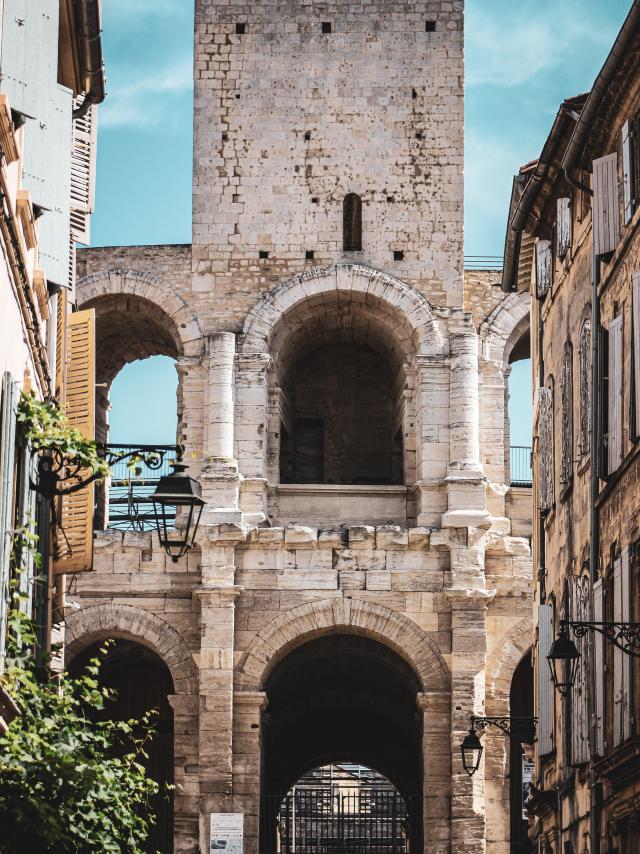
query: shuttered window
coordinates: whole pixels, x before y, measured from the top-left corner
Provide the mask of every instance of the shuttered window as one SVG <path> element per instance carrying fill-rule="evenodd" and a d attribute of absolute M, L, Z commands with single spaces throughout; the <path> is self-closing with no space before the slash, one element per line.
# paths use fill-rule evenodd
<path fill-rule="evenodd" d="M 95 435 L 95 312 L 91 309 L 68 315 L 68 349 L 64 411 L 71 426 L 78 428 L 85 438 L 93 439 Z M 53 568 L 54 573 L 72 573 L 91 569 L 92 561 L 94 486 L 90 485 L 61 499 L 59 513 L 59 526 L 63 531 L 56 531 Z"/>
<path fill-rule="evenodd" d="M 622 443 L 622 395 L 623 391 L 622 380 L 623 362 L 622 339 L 622 314 L 611 321 L 609 328 L 608 345 L 608 419 L 607 452 L 608 472 L 610 474 L 616 471 L 621 463 L 623 450 Z"/>
<path fill-rule="evenodd" d="M 633 273 L 632 284 L 632 319 L 633 353 L 632 365 L 633 373 L 633 381 L 632 385 L 633 393 L 631 403 L 631 411 L 633 427 L 633 435 L 635 440 L 640 437 L 640 272 Z"/>
<path fill-rule="evenodd" d="M 624 220 L 625 225 L 631 220 L 634 210 L 634 197 L 633 188 L 634 184 L 633 173 L 633 161 L 631 143 L 631 124 L 628 119 L 623 124 L 621 136 L 622 159 L 623 165 L 623 198 Z"/>
<path fill-rule="evenodd" d="M 574 687 L 570 695 L 571 711 L 571 762 L 575 765 L 585 763 L 589 760 L 589 701 L 588 694 L 590 682 L 590 667 L 589 642 L 587 637 L 574 639 L 580 655 L 577 668 Z M 577 621 L 589 621 L 591 612 L 590 603 L 590 583 L 587 576 L 571 577 L 570 608 L 570 619 Z"/>
<path fill-rule="evenodd" d="M 613 652 L 613 735 L 614 747 L 629 738 L 631 733 L 630 718 L 631 683 L 631 657 L 614 645 Z M 625 545 L 622 549 L 621 554 L 614 560 L 613 569 L 613 621 L 618 622 L 630 622 L 630 569 L 629 548 Z"/>
<path fill-rule="evenodd" d="M 537 734 L 538 740 L 538 752 L 541 757 L 552 752 L 554 743 L 554 691 L 549 664 L 547 658 L 553 638 L 553 609 L 551 605 L 541 604 L 538 608 L 538 638 L 537 661 L 537 704 L 539 721 Z"/>
<path fill-rule="evenodd" d="M 593 251 L 596 256 L 609 254 L 615 250 L 619 239 L 617 155 L 613 154 L 593 160 Z"/>
<path fill-rule="evenodd" d="M 573 474 L 573 349 L 570 342 L 566 342 L 564 350 L 561 377 L 561 415 L 562 419 L 561 446 L 561 483 L 565 487 L 570 484 Z"/>
<path fill-rule="evenodd" d="M 539 240 L 536 244 L 536 281 L 537 295 L 540 299 L 544 298 L 550 287 L 552 282 L 552 253 L 551 242 L 547 240 Z"/>
<path fill-rule="evenodd" d="M 543 513 L 550 510 L 554 502 L 554 458 L 553 435 L 553 393 L 551 387 L 539 387 L 538 392 L 538 437 L 539 451 L 538 456 L 539 478 L 539 496 L 540 508 Z"/>
<path fill-rule="evenodd" d="M 93 210 L 95 183 L 95 166 L 97 115 L 97 108 L 94 104 L 83 116 L 73 119 L 72 130 L 71 178 L 71 230 L 73 238 L 78 242 L 85 244 L 90 243 L 90 214 Z"/>
<path fill-rule="evenodd" d="M 556 249 L 558 257 L 562 259 L 566 254 L 570 248 L 571 244 L 571 200 L 567 197 L 557 199 L 556 227 Z"/>
<path fill-rule="evenodd" d="M 605 638 L 599 633 L 594 633 L 593 643 L 594 647 L 594 673 L 595 685 L 594 708 L 595 747 L 598 756 L 603 756 L 605 748 L 604 703 L 605 695 L 604 691 L 605 685 Z M 594 622 L 600 622 L 604 621 L 604 600 L 602 579 L 598 579 L 593 586 L 594 608 Z"/>
<path fill-rule="evenodd" d="M 591 390 L 592 384 L 591 367 L 592 363 L 591 356 L 591 324 L 588 318 L 583 321 L 580 334 L 579 359 L 580 381 L 579 385 L 580 405 L 579 417 L 580 421 L 579 428 L 579 453 L 583 457 L 590 453 L 591 415 Z"/>
<path fill-rule="evenodd" d="M 15 451 L 16 412 L 18 393 L 18 388 L 9 372 L 5 372 L 2 378 L 0 406 L 0 672 L 3 667 L 5 648 L 7 609 L 9 604 L 9 585 L 10 561 L 14 520 Z"/>
<path fill-rule="evenodd" d="M 65 394 L 66 361 L 67 357 L 67 335 L 68 309 L 67 290 L 60 290 L 57 295 L 56 305 L 55 350 L 55 388 L 54 392 L 56 400 L 61 404 L 64 402 Z"/>

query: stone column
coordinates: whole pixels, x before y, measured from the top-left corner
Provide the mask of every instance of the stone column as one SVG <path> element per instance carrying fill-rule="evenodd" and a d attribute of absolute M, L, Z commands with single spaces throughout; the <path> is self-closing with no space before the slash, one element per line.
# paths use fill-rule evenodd
<path fill-rule="evenodd" d="M 458 311 L 452 313 L 449 327 L 450 363 L 449 419 L 450 427 L 450 448 L 447 478 L 448 509 L 441 520 L 444 527 L 488 526 L 490 517 L 486 510 L 486 487 L 480 458 L 479 419 L 478 337 L 468 313 Z"/>
<path fill-rule="evenodd" d="M 433 854 L 450 854 L 451 764 L 450 744 L 451 710 L 451 694 L 443 692 L 430 692 L 417 694 L 417 705 L 422 714 L 423 722 L 423 735 L 422 739 L 423 755 L 423 783 L 422 802 L 423 850 Z"/>
<path fill-rule="evenodd" d="M 245 832 L 244 847 L 245 854 L 259 854 L 259 836 L 261 780 L 261 732 L 262 712 L 267 706 L 267 695 L 261 691 L 234 692 L 233 749 L 233 810 L 244 814 L 244 828 Z"/>
<path fill-rule="evenodd" d="M 417 355 L 415 361 L 416 447 L 416 517 L 418 526 L 439 527 L 447 505 L 447 499 L 442 486 L 447 474 L 447 461 L 449 457 L 449 372 L 443 356 Z"/>
<path fill-rule="evenodd" d="M 203 497 L 207 503 L 203 516 L 203 524 L 240 523 L 238 465 L 234 455 L 234 378 L 235 334 L 227 332 L 211 335 L 209 339 L 209 365 L 205 396 L 204 465 L 201 475 Z"/>
<path fill-rule="evenodd" d="M 174 854 L 193 854 L 196 850 L 198 843 L 199 805 L 199 780 L 198 767 L 199 763 L 198 732 L 199 696 L 189 694 L 167 695 L 168 701 L 173 711 L 174 775 L 176 790 L 174 794 Z"/>
<path fill-rule="evenodd" d="M 200 781 L 200 838 L 202 851 L 208 851 L 209 813 L 232 811 L 232 758 L 234 638 L 235 599 L 241 592 L 240 588 L 230 585 L 217 587 L 199 587 L 193 591 L 200 603 L 201 617 L 201 636 L 199 664 L 200 705 L 199 728 Z"/>
<path fill-rule="evenodd" d="M 242 487 L 240 502 L 246 524 L 258 525 L 267 518 L 267 466 L 268 406 L 267 371 L 270 361 L 269 354 L 257 354 L 239 354 L 237 363 L 236 402 L 236 418 L 238 423 L 237 440 L 237 451 L 239 468 L 242 475 Z"/>
<path fill-rule="evenodd" d="M 469 729 L 471 714 L 482 715 L 484 711 L 486 652 L 486 608 L 496 592 L 457 587 L 444 592 L 452 608 L 452 650 L 451 663 L 452 681 L 451 714 L 452 795 L 451 818 L 451 851 L 457 854 L 483 854 L 486 850 L 486 824 L 484 778 L 484 761 L 473 777 L 468 776 L 463 767 L 460 749 L 461 743 Z"/>

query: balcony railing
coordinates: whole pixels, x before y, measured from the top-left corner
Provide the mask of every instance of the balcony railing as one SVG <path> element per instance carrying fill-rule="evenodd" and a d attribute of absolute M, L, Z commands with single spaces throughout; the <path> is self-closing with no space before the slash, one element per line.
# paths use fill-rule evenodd
<path fill-rule="evenodd" d="M 106 446 L 110 462 L 111 476 L 109 484 L 108 507 L 108 527 L 123 530 L 145 531 L 155 529 L 157 520 L 151 497 L 161 477 L 172 473 L 171 464 L 178 456 L 179 448 L 174 445 L 116 445 L 110 444 Z M 166 515 L 167 521 L 173 523 L 175 517 Z"/>
<path fill-rule="evenodd" d="M 532 470 L 531 447 L 525 446 L 511 446 L 510 451 L 510 486 L 532 487 Z"/>

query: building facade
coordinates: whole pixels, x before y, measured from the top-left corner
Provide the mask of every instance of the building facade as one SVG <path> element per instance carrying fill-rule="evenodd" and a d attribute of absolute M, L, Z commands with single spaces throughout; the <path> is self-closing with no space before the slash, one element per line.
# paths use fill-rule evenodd
<path fill-rule="evenodd" d="M 31 528 L 38 536 L 43 578 L 36 584 L 34 566 L 25 567 L 21 585 L 38 628 L 40 654 L 49 652 L 53 620 L 61 618 L 63 587 L 56 581 L 70 564 L 54 549 L 49 504 L 29 488 L 33 462 L 29 449 L 16 442 L 16 411 L 21 391 L 33 391 L 40 400 L 55 400 L 62 405 L 75 393 L 74 372 L 81 368 L 84 386 L 89 380 L 89 354 L 71 346 L 81 316 L 69 320 L 74 290 L 74 241 L 88 241 L 88 224 L 93 202 L 96 118 L 96 106 L 104 97 L 98 2 L 38 0 L 28 4 L 6 0 L 0 7 L 0 316 L 0 371 L 2 375 L 0 448 L 0 669 L 4 655 L 7 612 L 10 601 L 9 586 L 17 567 L 12 566 L 12 544 L 16 529 Z M 86 516 L 78 541 L 91 545 L 91 518 Z M 5 722 L 16 710 L 10 698 L 5 698 L 0 716 Z M 91 510 L 93 506 L 88 494 L 82 499 Z"/>
<path fill-rule="evenodd" d="M 563 102 L 539 159 L 521 170 L 514 183 L 503 282 L 504 290 L 532 294 L 532 355 L 537 388 L 534 409 L 534 560 L 537 618 L 534 664 L 537 673 L 536 708 L 539 717 L 534 784 L 528 808 L 534 817 L 533 837 L 542 852 L 634 852 L 640 848 L 637 745 L 638 661 L 594 628 L 582 638 L 568 631 L 578 650 L 574 684 L 562 695 L 554 687 L 547 658 L 562 621 L 626 623 L 638 622 L 637 553 L 637 427 L 639 346 L 638 211 L 640 164 L 638 143 L 640 8 L 635 2 L 590 93 Z M 570 674 L 556 665 L 560 680 Z"/>
<path fill-rule="evenodd" d="M 124 364 L 159 353 L 175 358 L 179 378 L 177 439 L 206 502 L 194 551 L 173 563 L 150 531 L 95 530 L 93 571 L 68 579 L 67 657 L 71 667 L 105 637 L 116 637 L 120 652 L 113 671 L 133 699 L 162 687 L 175 796 L 159 813 L 156 847 L 183 852 L 207 850 L 220 813 L 243 814 L 245 852 L 265 854 L 278 847 L 278 806 L 304 772 L 335 762 L 366 765 L 389 779 L 409 806 L 409 850 L 433 852 L 522 851 L 521 746 L 486 734 L 486 760 L 472 778 L 463 769 L 459 750 L 472 714 L 508 714 L 513 685 L 526 697 L 531 626 L 530 488 L 511 486 L 507 400 L 510 363 L 527 351 L 530 295 L 502 293 L 496 272 L 463 271 L 463 10 L 461 2 L 266 4 L 197 2 L 195 32 L 195 123 L 192 245 L 116 247 L 81 251 L 78 261 L 77 306 L 96 311 L 97 435 L 108 441 L 109 387 Z"/>

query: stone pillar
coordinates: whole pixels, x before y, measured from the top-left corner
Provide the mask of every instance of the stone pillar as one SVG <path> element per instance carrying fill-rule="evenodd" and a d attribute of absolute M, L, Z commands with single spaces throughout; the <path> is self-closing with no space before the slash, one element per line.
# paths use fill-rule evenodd
<path fill-rule="evenodd" d="M 174 773 L 174 780 L 176 787 L 174 795 L 174 854 L 194 854 L 198 846 L 199 802 L 199 764 L 198 731 L 199 696 L 190 694 L 168 695 L 167 699 L 173 711 Z"/>
<path fill-rule="evenodd" d="M 452 649 L 451 664 L 452 680 L 451 713 L 452 795 L 451 816 L 451 851 L 457 854 L 483 854 L 486 850 L 486 826 L 484 776 L 484 761 L 472 778 L 463 769 L 460 749 L 461 743 L 469 729 L 471 714 L 482 715 L 484 710 L 486 651 L 487 646 L 486 617 L 487 605 L 495 595 L 495 591 L 455 587 L 444 592 L 452 608 Z"/>
<path fill-rule="evenodd" d="M 234 692 L 233 747 L 233 810 L 244 814 L 244 854 L 259 854 L 259 837 L 261 778 L 261 732 L 262 712 L 267 706 L 267 695 L 261 691 Z"/>
<path fill-rule="evenodd" d="M 449 457 L 449 373 L 443 356 L 417 355 L 415 359 L 415 403 L 417 415 L 416 420 L 416 517 L 418 526 L 440 527 L 442 516 L 447 506 L 442 484 L 447 474 L 447 461 Z"/>
<path fill-rule="evenodd" d="M 422 818 L 423 834 L 423 850 L 433 854 L 451 854 L 450 837 L 451 781 L 450 729 L 451 725 L 451 694 L 443 692 L 430 692 L 417 694 L 417 705 L 422 714 L 423 722 L 422 752 L 423 764 Z"/>
<path fill-rule="evenodd" d="M 209 817 L 210 812 L 232 812 L 232 757 L 234 638 L 235 599 L 241 591 L 238 587 L 230 585 L 217 587 L 199 587 L 193 591 L 200 603 L 201 619 L 201 637 L 199 663 L 200 707 L 199 730 L 200 778 L 200 838 L 202 851 L 208 851 Z"/>
<path fill-rule="evenodd" d="M 238 465 L 234 455 L 234 377 L 235 335 L 226 331 L 209 336 L 209 366 L 206 386 L 204 465 L 201 475 L 203 497 L 207 503 L 203 515 L 203 524 L 240 523 Z"/>
<path fill-rule="evenodd" d="M 479 419 L 478 337 L 467 312 L 457 311 L 452 314 L 450 322 L 450 383 L 449 402 L 450 448 L 447 478 L 448 509 L 442 520 L 443 527 L 489 526 L 490 517 L 486 510 L 486 487 L 480 458 Z"/>
<path fill-rule="evenodd" d="M 255 354 L 239 354 L 237 364 L 236 399 L 236 418 L 238 426 L 236 447 L 239 467 L 242 477 L 242 487 L 240 502 L 246 524 L 257 525 L 267 519 L 267 450 L 268 428 L 268 404 L 267 371 L 270 361 L 269 354 L 259 353 Z"/>

